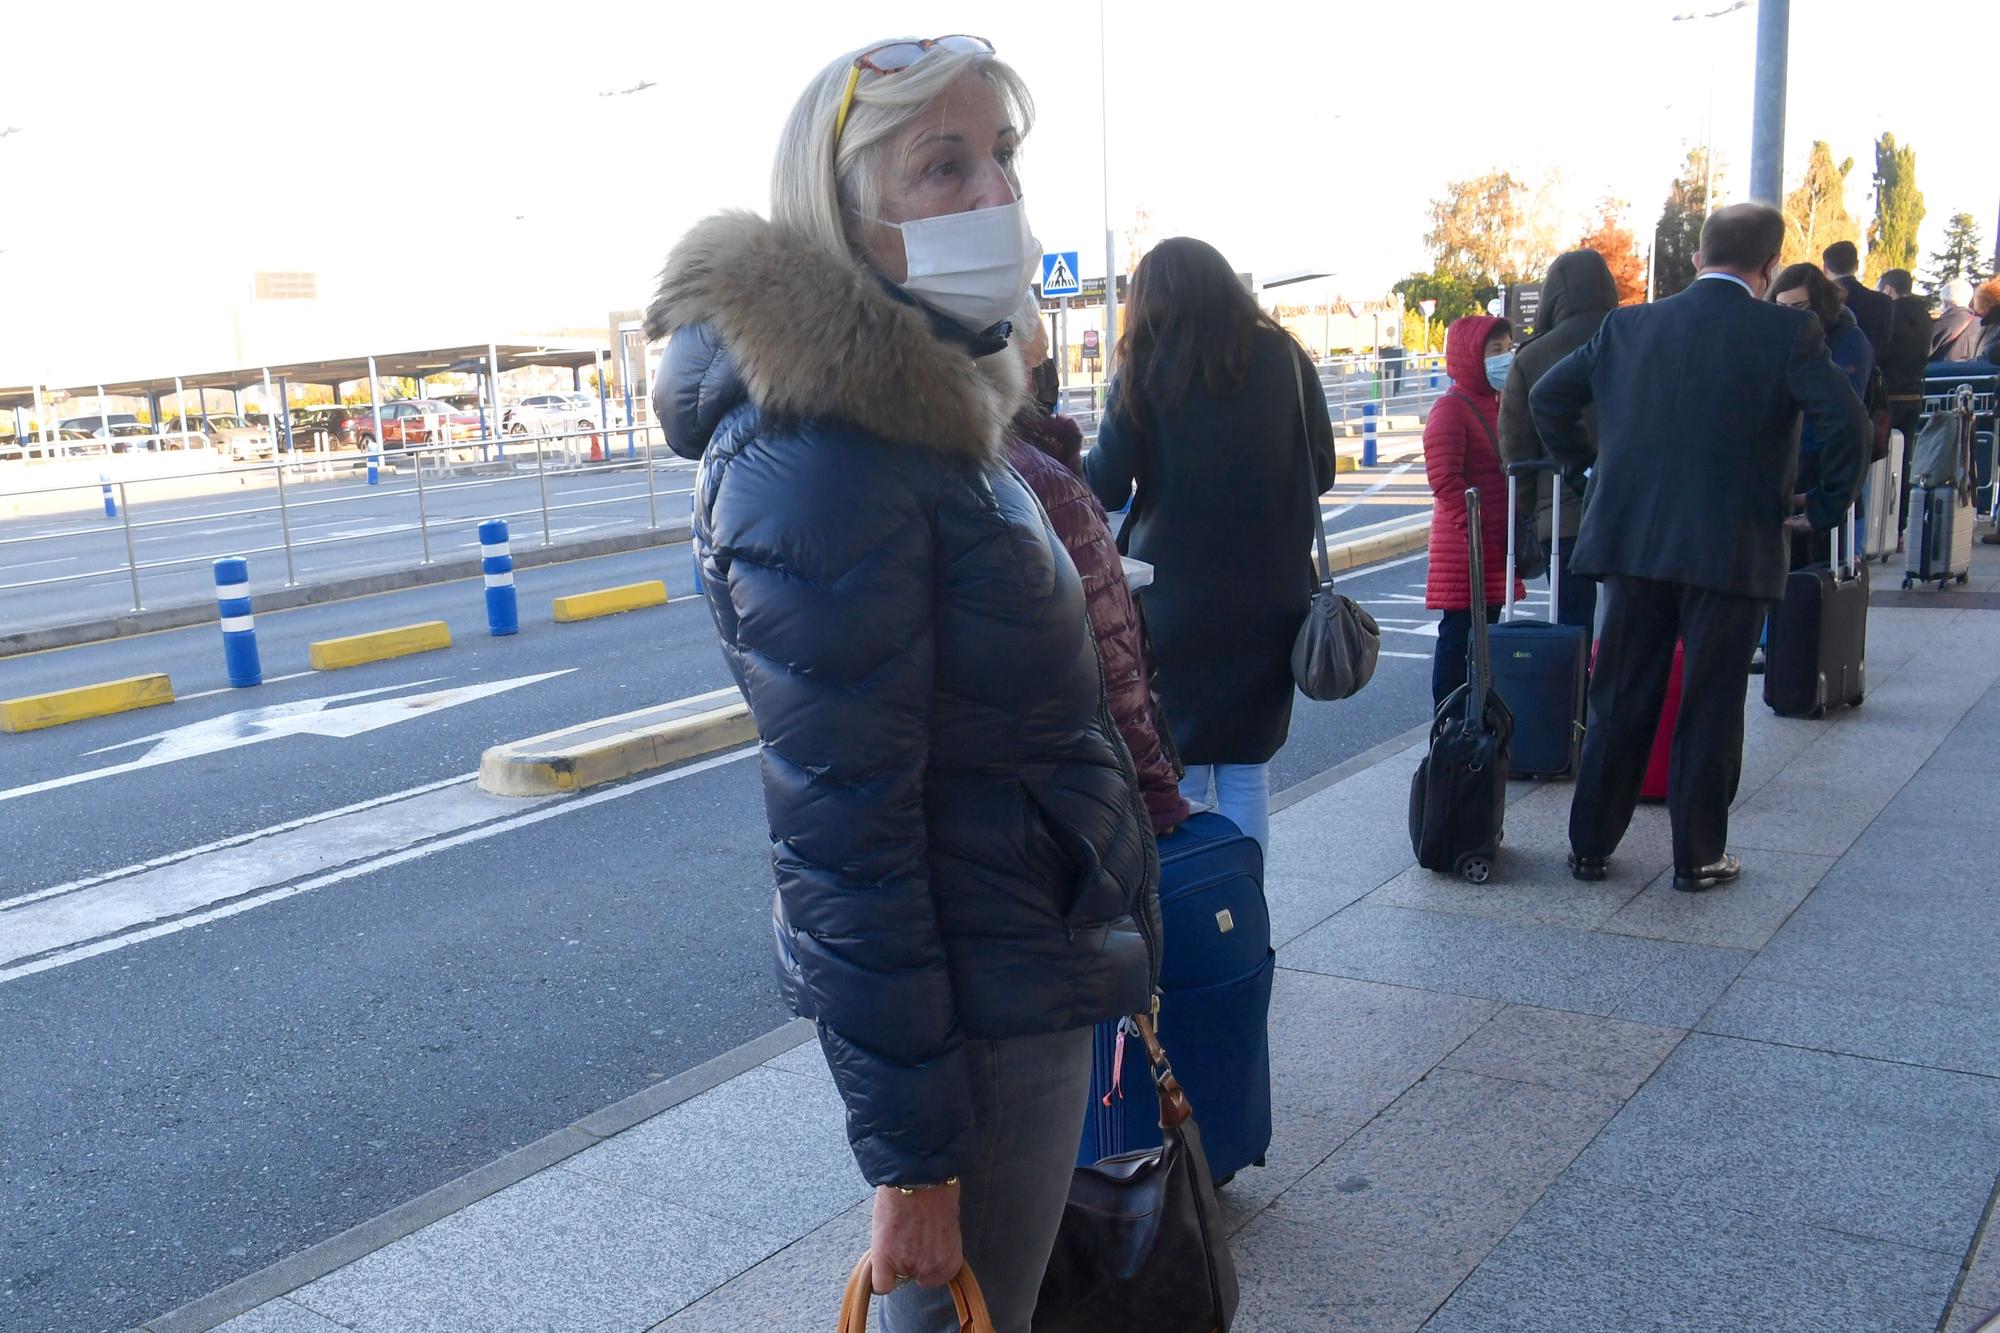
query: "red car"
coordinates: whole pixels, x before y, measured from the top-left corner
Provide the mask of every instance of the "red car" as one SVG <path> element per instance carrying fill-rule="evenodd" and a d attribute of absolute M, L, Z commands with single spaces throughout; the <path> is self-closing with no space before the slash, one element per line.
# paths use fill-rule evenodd
<path fill-rule="evenodd" d="M 440 400 L 422 399 L 391 402 L 380 404 L 381 443 L 385 449 L 479 438 L 479 417 Z M 375 413 L 368 407 L 357 407 L 353 412 L 357 442 L 364 451 L 375 443 Z"/>

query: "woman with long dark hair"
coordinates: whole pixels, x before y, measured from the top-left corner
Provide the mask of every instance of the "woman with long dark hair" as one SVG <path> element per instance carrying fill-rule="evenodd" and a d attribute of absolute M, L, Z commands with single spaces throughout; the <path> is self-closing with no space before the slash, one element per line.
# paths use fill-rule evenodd
<path fill-rule="evenodd" d="M 1830 356 L 1859 397 L 1866 401 L 1867 387 L 1874 364 L 1874 352 L 1847 303 L 1845 291 L 1817 265 L 1803 261 L 1784 268 L 1773 283 L 1768 298 L 1778 304 L 1809 309 L 1821 322 Z M 1820 473 L 1820 443 L 1809 421 L 1801 426 L 1799 471 L 1795 489 L 1803 494 L 1817 485 Z M 1832 555 L 1831 535 L 1823 533 L 1794 534 L 1793 568 L 1813 563 L 1830 563 Z M 1858 504 L 1854 539 L 1858 539 L 1862 530 Z"/>
<path fill-rule="evenodd" d="M 1119 364 L 1095 448 L 1085 461 L 1090 486 L 1108 509 L 1132 508 L 1120 538 L 1127 553 L 1156 567 L 1154 583 L 1145 594 L 1166 718 L 1187 768 L 1182 793 L 1197 805 L 1212 805 L 1269 850 L 1269 762 L 1287 738 L 1293 697 L 1290 651 L 1313 592 L 1312 525 L 1322 521 L 1317 498 L 1334 484 L 1332 431 L 1316 370 L 1302 349 L 1259 305 L 1220 251 L 1197 239 L 1175 237 L 1151 249 L 1133 274 Z"/>

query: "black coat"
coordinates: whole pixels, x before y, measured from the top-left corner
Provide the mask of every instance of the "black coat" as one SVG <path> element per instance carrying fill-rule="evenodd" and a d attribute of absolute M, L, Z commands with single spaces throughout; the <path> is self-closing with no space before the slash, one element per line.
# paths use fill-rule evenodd
<path fill-rule="evenodd" d="M 1528 408 L 1529 390 L 1559 361 L 1593 337 L 1607 314 L 1618 307 L 1617 285 L 1603 256 L 1595 250 L 1583 249 L 1560 255 L 1552 264 L 1543 285 L 1537 332 L 1518 348 L 1501 397 L 1499 432 L 1501 456 L 1508 463 L 1536 460 L 1548 456 Z M 1572 483 L 1565 486 L 1561 533 L 1565 542 L 1573 540 L 1580 528 L 1583 496 L 1581 485 Z M 1542 479 L 1536 504 L 1537 531 L 1545 542 L 1551 534 L 1552 487 Z M 1596 408 L 1585 407 L 1582 426 L 1587 437 L 1596 438 Z"/>
<path fill-rule="evenodd" d="M 1865 285 L 1856 276 L 1848 275 L 1835 280 L 1845 292 L 1847 305 L 1872 349 L 1876 363 L 1882 362 L 1892 338 L 1894 299 Z"/>
<path fill-rule="evenodd" d="M 1108 511 L 1134 505 L 1120 545 L 1132 556 L 1155 565 L 1155 579 L 1144 595 L 1167 721 L 1187 765 L 1266 763 L 1286 741 L 1295 687 L 1289 665 L 1291 648 L 1312 596 L 1312 524 L 1320 519 L 1317 498 L 1334 482 L 1332 431 L 1316 370 L 1289 335 L 1265 329 L 1240 392 L 1218 400 L 1197 379 L 1179 403 L 1163 404 L 1126 394 L 1126 374 L 1114 382 L 1095 447 L 1086 459 L 1087 480 Z M 1304 418 L 1294 366 L 1304 379 Z"/>
<path fill-rule="evenodd" d="M 1754 299 L 1743 286 L 1725 279 L 1700 279 L 1672 299 L 1614 311 L 1593 339 L 1550 370 L 1530 393 L 1531 412 L 1553 456 L 1571 469 L 1593 464 L 1589 504 L 1572 562 L 1577 573 L 1664 581 L 1774 602 L 1782 595 L 1789 559 L 1785 527 L 1797 469 L 1801 411 L 1821 442 L 1819 486 L 1808 494 L 1807 514 L 1815 528 L 1831 529 L 1852 502 L 1864 477 L 1870 426 L 1863 404 L 1828 354 L 1823 326 L 1811 313 Z M 1594 401 L 1599 411 L 1596 447 L 1580 429 L 1581 409 Z"/>
<path fill-rule="evenodd" d="M 970 1169 L 974 1110 L 964 1042 L 1071 1030 L 1148 1006 L 1157 924 L 1157 851 L 1129 758 L 1108 715 L 1079 576 L 1031 491 L 1003 461 L 1007 423 L 1023 400 L 1020 361 L 1001 341 L 975 338 L 932 318 L 856 264 L 758 218 L 735 213 L 700 224 L 670 254 L 648 322 L 649 336 L 672 335 L 655 398 L 673 450 L 699 460 L 693 540 L 725 658 L 757 722 L 777 890 L 774 920 L 781 981 L 798 1012 L 816 1020 L 858 1163 L 870 1183 L 931 1183 Z"/>
<path fill-rule="evenodd" d="M 1927 304 L 1921 298 L 1910 296 L 1894 300 L 1891 333 L 1887 349 L 1880 360 L 1886 391 L 1896 395 L 1920 395 L 1923 391 L 1924 369 L 1929 360 L 1932 323 Z"/>
<path fill-rule="evenodd" d="M 1960 307 L 1943 310 L 1933 323 L 1929 360 L 1933 362 L 1960 362 L 1974 360 L 1977 356 L 1983 331 L 1979 319 L 1968 309 Z"/>

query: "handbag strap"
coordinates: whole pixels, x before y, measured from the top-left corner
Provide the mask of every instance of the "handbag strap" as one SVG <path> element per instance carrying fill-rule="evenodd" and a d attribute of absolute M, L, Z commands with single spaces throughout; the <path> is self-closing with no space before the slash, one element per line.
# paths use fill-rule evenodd
<path fill-rule="evenodd" d="M 1306 411 L 1302 372 L 1300 366 L 1301 353 L 1294 349 L 1291 358 L 1304 447 L 1304 460 L 1306 469 L 1308 502 L 1311 511 L 1319 565 L 1312 583 L 1316 592 L 1324 580 L 1330 580 L 1332 574 L 1324 529 L 1325 519 L 1319 508 L 1316 480 L 1311 451 L 1310 419 Z"/>
<path fill-rule="evenodd" d="M 961 1333 L 997 1333 L 980 1287 L 969 1266 L 961 1266 L 959 1273 L 949 1282 Z M 837 1333 L 866 1333 L 872 1295 L 872 1253 L 864 1250 L 850 1278 L 843 1299 Z"/>
<path fill-rule="evenodd" d="M 1141 1039 L 1154 1072 L 1155 1085 L 1160 1105 L 1160 1124 L 1163 1129 L 1177 1128 L 1192 1117 L 1191 1105 L 1173 1072 L 1166 1053 L 1157 1036 L 1154 1020 L 1150 1015 L 1141 1014 L 1132 1016 L 1131 1021 Z"/>

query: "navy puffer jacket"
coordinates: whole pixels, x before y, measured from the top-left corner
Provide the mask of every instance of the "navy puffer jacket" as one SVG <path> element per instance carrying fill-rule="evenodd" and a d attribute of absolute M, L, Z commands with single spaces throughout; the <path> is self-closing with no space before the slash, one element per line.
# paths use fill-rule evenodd
<path fill-rule="evenodd" d="M 872 1184 L 932 1183 L 967 1169 L 973 1112 L 963 1042 L 1065 1031 L 1148 1006 L 1159 862 L 1129 757 L 1110 722 L 1078 574 L 1026 485 L 1004 464 L 1004 431 L 1022 397 L 1020 364 L 998 339 L 980 339 L 932 316 L 850 259 L 748 214 L 727 214 L 698 225 L 670 254 L 647 324 L 650 337 L 672 336 L 654 399 L 674 451 L 699 460 L 693 541 L 724 654 L 758 724 L 777 889 L 774 917 L 781 979 L 797 1012 L 813 1019 L 847 1110 L 849 1140 Z"/>

